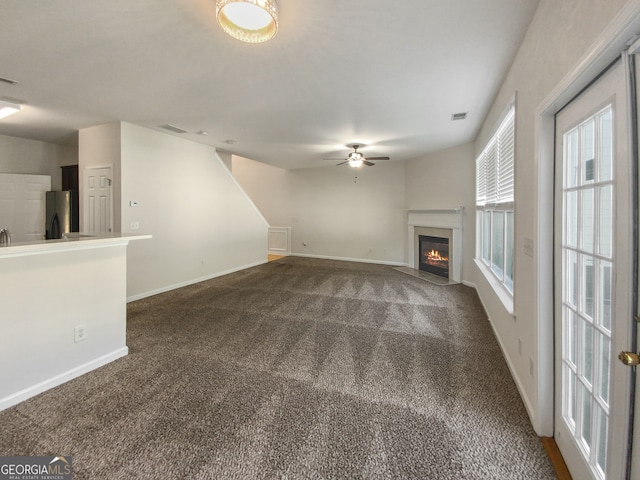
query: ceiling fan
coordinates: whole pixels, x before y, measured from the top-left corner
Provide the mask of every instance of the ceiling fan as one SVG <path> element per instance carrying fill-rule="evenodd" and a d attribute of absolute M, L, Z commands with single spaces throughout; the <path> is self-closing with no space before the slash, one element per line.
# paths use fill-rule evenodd
<path fill-rule="evenodd" d="M 324 159 L 327 160 L 345 160 L 340 163 L 336 165 L 341 165 L 348 164 L 354 168 L 360 167 L 362 165 L 373 166 L 376 164 L 371 161 L 374 160 L 378 161 L 381 160 L 390 160 L 390 157 L 365 157 L 358 149 L 363 146 L 359 144 L 351 144 L 346 146 L 354 149 L 354 151 L 349 153 L 347 159 Z"/>

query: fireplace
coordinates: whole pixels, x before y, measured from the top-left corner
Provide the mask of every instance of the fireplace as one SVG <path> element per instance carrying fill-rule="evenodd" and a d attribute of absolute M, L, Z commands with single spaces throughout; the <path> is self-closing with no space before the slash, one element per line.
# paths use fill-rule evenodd
<path fill-rule="evenodd" d="M 460 283 L 462 279 L 463 245 L 463 206 L 452 209 L 433 209 L 409 210 L 407 219 L 408 227 L 408 267 L 419 273 L 426 268 L 420 264 L 422 259 L 420 243 L 420 236 L 440 238 L 445 240 L 436 242 L 446 244 L 446 255 L 441 250 L 440 255 L 448 258 L 447 268 L 438 272 L 438 278 L 424 275 L 436 280 L 442 279 L 446 284 Z"/>
<path fill-rule="evenodd" d="M 449 238 L 421 235 L 419 235 L 419 270 L 425 271 L 434 274 L 447 278 L 449 278 Z"/>

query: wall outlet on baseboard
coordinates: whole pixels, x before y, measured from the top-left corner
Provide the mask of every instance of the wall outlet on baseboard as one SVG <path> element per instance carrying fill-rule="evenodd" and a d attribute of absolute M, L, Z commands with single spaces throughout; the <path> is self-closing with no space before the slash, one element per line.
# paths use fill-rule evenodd
<path fill-rule="evenodd" d="M 85 340 L 87 336 L 87 332 L 86 327 L 85 325 L 79 325 L 74 328 L 74 340 L 76 343 Z"/>

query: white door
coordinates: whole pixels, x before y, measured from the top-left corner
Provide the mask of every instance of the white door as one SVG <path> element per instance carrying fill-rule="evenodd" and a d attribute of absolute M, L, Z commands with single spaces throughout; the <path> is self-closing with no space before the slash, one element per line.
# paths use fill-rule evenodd
<path fill-rule="evenodd" d="M 45 236 L 45 192 L 51 190 L 51 177 L 46 175 L 8 174 L 0 174 L 0 229 L 9 229 L 12 242 L 43 240 Z"/>
<path fill-rule="evenodd" d="M 84 221 L 83 230 L 85 233 L 96 234 L 112 232 L 111 199 L 112 171 L 111 167 L 101 167 L 97 168 L 88 168 L 85 170 L 84 195 Z"/>
<path fill-rule="evenodd" d="M 628 350 L 631 341 L 633 287 L 631 158 L 629 146 L 629 100 L 626 88 L 626 69 L 621 59 L 596 82 L 557 115 L 556 122 L 555 317 L 556 332 L 555 387 L 555 439 L 573 476 L 577 479 L 623 479 L 629 453 L 627 445 L 630 416 L 631 369 L 622 365 L 616 358 L 620 350 Z"/>

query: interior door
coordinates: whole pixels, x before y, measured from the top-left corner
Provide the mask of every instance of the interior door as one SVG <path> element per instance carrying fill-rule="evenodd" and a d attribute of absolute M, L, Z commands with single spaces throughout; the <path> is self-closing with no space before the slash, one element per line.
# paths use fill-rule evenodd
<path fill-rule="evenodd" d="M 555 439 L 572 474 L 575 479 L 624 479 L 627 464 L 630 405 L 631 370 L 616 360 L 618 352 L 628 349 L 631 337 L 633 292 L 632 171 L 629 144 L 629 98 L 626 85 L 626 63 L 622 59 L 606 71 L 597 81 L 562 110 L 556 117 L 555 291 Z"/>
<path fill-rule="evenodd" d="M 51 189 L 51 177 L 47 175 L 5 174 L 0 174 L 0 229 L 4 228 L 9 229 L 12 242 L 18 242 L 43 240 L 45 236 L 45 192 Z"/>
<path fill-rule="evenodd" d="M 84 196 L 84 220 L 83 231 L 91 234 L 95 234 L 112 232 L 111 200 L 112 171 L 111 167 L 100 167 L 96 168 L 86 168 L 85 173 Z"/>

